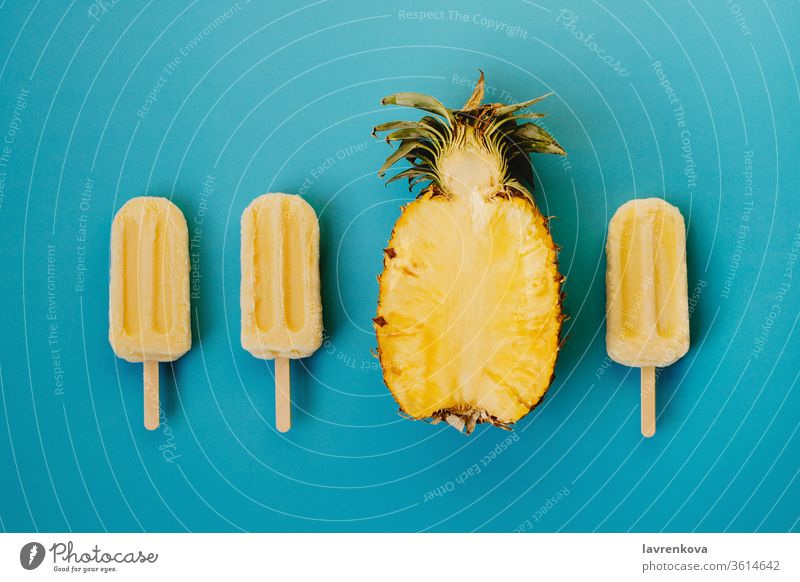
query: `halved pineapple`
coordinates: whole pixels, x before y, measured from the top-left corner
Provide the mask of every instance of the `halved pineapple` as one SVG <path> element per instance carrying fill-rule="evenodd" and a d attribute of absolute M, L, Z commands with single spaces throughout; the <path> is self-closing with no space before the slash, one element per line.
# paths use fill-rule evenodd
<path fill-rule="evenodd" d="M 418 122 L 396 121 L 376 127 L 374 132 L 391 131 L 385 139 L 400 142 L 398 149 L 388 158 L 379 175 L 403 157 L 413 165 L 390 180 L 408 178 L 410 186 L 422 181 L 428 183 L 417 199 L 402 209 L 385 253 L 377 316 L 374 321 L 384 379 L 405 414 L 416 419 L 443 420 L 469 434 L 477 423 L 489 422 L 507 429 L 539 403 L 552 380 L 562 320 L 560 287 L 563 278 L 558 271 L 556 249 L 549 232 L 547 220 L 539 211 L 523 182 L 532 183 L 529 152 L 566 154 L 547 132 L 527 120 L 543 116 L 518 112 L 543 98 L 512 105 L 482 104 L 484 84 L 483 72 L 472 95 L 461 110 L 449 110 L 432 97 L 406 92 L 384 98 L 383 103 L 414 107 L 437 115 L 424 117 Z"/>

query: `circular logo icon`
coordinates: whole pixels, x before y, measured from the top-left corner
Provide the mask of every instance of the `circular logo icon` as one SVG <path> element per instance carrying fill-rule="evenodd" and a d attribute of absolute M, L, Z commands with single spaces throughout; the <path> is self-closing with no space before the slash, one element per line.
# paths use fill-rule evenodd
<path fill-rule="evenodd" d="M 46 554 L 44 546 L 37 542 L 29 542 L 23 546 L 20 552 L 20 562 L 23 568 L 27 570 L 33 570 L 40 566 L 44 559 Z"/>

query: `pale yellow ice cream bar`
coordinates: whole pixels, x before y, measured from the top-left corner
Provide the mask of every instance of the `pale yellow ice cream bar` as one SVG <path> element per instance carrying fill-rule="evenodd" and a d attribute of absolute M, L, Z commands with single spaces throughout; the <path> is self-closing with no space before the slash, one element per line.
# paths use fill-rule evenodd
<path fill-rule="evenodd" d="M 117 356 L 131 362 L 154 361 L 173 361 L 188 351 L 191 346 L 188 232 L 186 221 L 181 211 L 169 199 L 158 197 L 137 197 L 127 202 L 118 212 L 113 222 L 111 236 L 110 301 L 109 340 Z"/>
<path fill-rule="evenodd" d="M 244 349 L 260 359 L 289 358 L 294 359 L 310 356 L 322 343 L 322 313 L 319 271 L 319 227 L 316 215 L 312 207 L 299 196 L 279 193 L 261 195 L 244 210 L 241 221 L 241 342 Z"/>
<path fill-rule="evenodd" d="M 685 223 L 680 211 L 661 198 L 631 200 L 621 206 L 612 219 L 609 228 L 607 247 L 607 352 L 614 361 L 633 367 L 661 367 L 671 365 L 687 352 L 690 343 L 689 326 Z"/>

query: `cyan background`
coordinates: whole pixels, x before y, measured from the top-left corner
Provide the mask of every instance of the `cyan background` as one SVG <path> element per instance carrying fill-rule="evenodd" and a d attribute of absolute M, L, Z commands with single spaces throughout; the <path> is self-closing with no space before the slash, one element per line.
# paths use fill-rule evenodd
<path fill-rule="evenodd" d="M 798 168 L 800 8 L 796 2 L 613 2 L 444 2 L 437 20 L 411 21 L 405 13 L 430 9 L 431 2 L 108 2 L 105 9 L 86 0 L 60 3 L 4 1 L 0 5 L 0 139 L 6 139 L 0 205 L 2 299 L 0 453 L 0 528 L 9 531 L 475 531 L 798 531 L 800 496 L 798 315 L 800 311 Z M 482 463 L 508 433 L 481 426 L 469 439 L 445 427 L 402 420 L 370 353 L 381 253 L 402 204 L 412 198 L 401 183 L 385 188 L 375 173 L 390 148 L 369 135 L 374 124 L 415 113 L 379 107 L 380 97 L 401 90 L 426 92 L 455 107 L 466 99 L 480 67 L 497 100 L 520 100 L 555 91 L 541 106 L 547 126 L 569 152 L 569 160 L 537 156 L 537 202 L 550 214 L 566 284 L 567 337 L 546 402 L 518 424 L 512 445 Z M 606 359 L 604 341 L 604 236 L 612 211 L 629 198 L 665 194 L 687 218 L 693 345 L 688 355 L 660 376 L 658 434 L 649 441 L 639 435 L 638 374 Z M 251 199 L 265 191 L 301 191 L 321 217 L 326 345 L 294 370 L 294 430 L 282 436 L 273 429 L 272 367 L 241 350 L 238 340 L 239 216 Z M 116 359 L 107 341 L 109 232 L 113 214 L 128 198 L 144 194 L 171 196 L 187 217 L 199 260 L 200 296 L 193 304 L 194 348 L 173 366 L 161 366 L 166 424 L 151 434 L 142 425 L 141 367 Z M 148 112 L 136 115 L 161 74 L 163 87 Z M 76 290 L 80 252 L 85 252 L 85 289 Z M 64 393 L 57 391 L 53 347 L 57 348 Z M 656 60 L 679 101 L 670 105 Z M 603 56 L 620 61 L 623 75 L 602 61 Z M 681 128 L 674 110 L 680 104 L 686 114 Z M 202 30 L 229 9 L 213 30 Z M 85 250 L 76 238 L 85 226 Z M 48 344 L 52 323 L 58 344 Z M 47 320 L 52 299 L 56 320 Z"/>

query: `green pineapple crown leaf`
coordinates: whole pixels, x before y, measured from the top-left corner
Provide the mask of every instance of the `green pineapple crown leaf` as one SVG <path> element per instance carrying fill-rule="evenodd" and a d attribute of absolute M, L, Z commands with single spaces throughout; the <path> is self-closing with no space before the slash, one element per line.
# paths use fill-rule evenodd
<path fill-rule="evenodd" d="M 437 171 L 437 158 L 446 147 L 463 138 L 464 129 L 469 127 L 501 156 L 510 177 L 522 179 L 532 185 L 533 181 L 529 154 L 534 153 L 566 155 L 565 151 L 551 135 L 540 126 L 530 120 L 544 117 L 544 113 L 524 113 L 525 109 L 543 100 L 552 93 L 527 101 L 514 104 L 492 103 L 482 104 L 485 86 L 484 73 L 480 70 L 480 76 L 470 97 L 461 109 L 449 109 L 433 97 L 419 93 L 406 92 L 393 94 L 383 98 L 381 104 L 415 108 L 434 115 L 426 115 L 418 121 L 396 121 L 377 125 L 371 135 L 388 132 L 384 139 L 388 142 L 399 142 L 397 149 L 388 157 L 377 174 L 382 177 L 394 164 L 403 159 L 410 163 L 411 167 L 402 171 L 389 179 L 386 184 L 403 179 L 408 179 L 409 189 L 421 182 L 439 182 Z"/>

